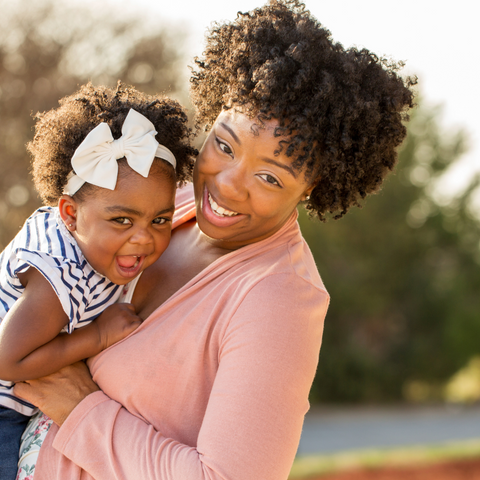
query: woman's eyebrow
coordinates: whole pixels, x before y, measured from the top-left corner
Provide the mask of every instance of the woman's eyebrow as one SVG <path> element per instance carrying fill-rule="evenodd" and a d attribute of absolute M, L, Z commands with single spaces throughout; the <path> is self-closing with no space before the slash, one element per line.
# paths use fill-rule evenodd
<path fill-rule="evenodd" d="M 297 178 L 297 174 L 292 167 L 284 164 L 273 159 L 267 157 L 262 159 L 264 162 L 274 165 L 285 170 L 286 171 L 296 179 Z"/>
<path fill-rule="evenodd" d="M 229 126 L 222 122 L 220 122 L 219 125 L 226 129 L 238 144 L 241 145 L 241 143 L 238 137 L 235 133 Z"/>

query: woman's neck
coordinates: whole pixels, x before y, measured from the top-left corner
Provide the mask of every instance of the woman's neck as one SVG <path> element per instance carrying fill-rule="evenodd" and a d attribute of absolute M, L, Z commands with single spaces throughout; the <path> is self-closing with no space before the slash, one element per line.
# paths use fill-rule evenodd
<path fill-rule="evenodd" d="M 195 223 L 194 227 L 190 229 L 190 233 L 192 242 L 194 249 L 216 259 L 237 249 L 238 248 L 231 248 L 227 245 L 221 240 L 211 238 L 204 234 L 199 227 L 197 223 Z"/>

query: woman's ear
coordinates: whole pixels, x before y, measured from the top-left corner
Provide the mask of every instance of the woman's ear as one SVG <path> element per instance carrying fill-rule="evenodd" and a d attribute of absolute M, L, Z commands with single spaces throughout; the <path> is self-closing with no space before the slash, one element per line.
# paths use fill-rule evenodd
<path fill-rule="evenodd" d="M 321 179 L 317 179 L 306 189 L 302 197 L 302 200 L 300 201 L 308 201 L 313 190 L 317 185 L 320 180 Z"/>
<path fill-rule="evenodd" d="M 303 198 L 302 196 L 302 201 L 309 201 L 310 199 L 311 192 L 312 192 L 314 187 L 312 187 L 308 189 L 304 192 Z"/>
<path fill-rule="evenodd" d="M 77 215 L 77 204 L 75 200 L 71 196 L 67 195 L 62 195 L 59 200 L 58 207 L 60 216 L 69 231 L 71 232 L 75 231 L 76 227 Z"/>

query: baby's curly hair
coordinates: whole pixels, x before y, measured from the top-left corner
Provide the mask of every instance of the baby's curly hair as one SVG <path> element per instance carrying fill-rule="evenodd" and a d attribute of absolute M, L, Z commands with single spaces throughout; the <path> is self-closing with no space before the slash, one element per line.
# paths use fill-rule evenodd
<path fill-rule="evenodd" d="M 213 25 L 208 35 L 204 58 L 195 60 L 197 70 L 192 69 L 191 88 L 192 100 L 197 110 L 197 125 L 206 124 L 209 129 L 222 109 L 238 107 L 253 118 L 278 120 L 280 125 L 275 134 L 284 138 L 279 141 L 279 152 L 283 151 L 293 159 L 293 167 L 305 173 L 306 177 L 316 185 L 305 206 L 313 214 L 325 221 L 327 211 L 339 218 L 368 194 L 377 191 L 387 173 L 393 169 L 397 158 L 396 149 L 407 134 L 403 121 L 408 119 L 407 110 L 414 106 L 414 94 L 411 87 L 416 84 L 416 78 L 401 78 L 397 72 L 404 65 L 380 58 L 365 49 L 350 48 L 346 50 L 341 44 L 333 42 L 329 31 L 323 28 L 299 0 L 271 0 L 267 5 L 247 13 L 239 12 L 234 22 Z"/>
<path fill-rule="evenodd" d="M 102 122 L 108 123 L 114 138 L 118 138 L 122 135 L 121 128 L 131 107 L 146 117 L 152 122 L 157 132 L 156 140 L 171 150 L 177 160 L 176 173 L 176 181 L 181 184 L 191 179 L 194 161 L 197 151 L 190 144 L 193 134 L 187 124 L 187 117 L 182 107 L 175 101 L 165 97 L 147 95 L 119 82 L 115 89 L 103 86 L 94 86 L 90 83 L 81 87 L 77 92 L 60 100 L 60 107 L 43 113 L 36 113 L 35 137 L 26 145 L 33 157 L 32 168 L 35 187 L 46 205 L 56 206 L 67 182 L 67 176 L 72 170 L 71 159 L 75 151 L 90 131 Z M 82 189 L 90 185 L 86 184 L 77 192 L 81 195 Z"/>

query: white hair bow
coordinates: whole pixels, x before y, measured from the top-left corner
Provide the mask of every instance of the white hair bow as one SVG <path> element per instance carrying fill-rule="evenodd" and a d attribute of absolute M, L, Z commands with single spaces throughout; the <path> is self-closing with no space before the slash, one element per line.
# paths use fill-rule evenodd
<path fill-rule="evenodd" d="M 105 123 L 101 123 L 90 132 L 76 150 L 71 160 L 73 171 L 69 174 L 67 183 L 64 189 L 64 194 L 72 195 L 78 191 L 85 182 L 111 190 L 115 189 L 118 173 L 118 159 L 125 157 L 130 167 L 135 171 L 143 176 L 148 177 L 151 165 L 155 157 L 163 158 L 175 168 L 176 160 L 172 152 L 164 146 L 158 143 L 155 138 L 156 132 L 152 123 L 145 117 L 131 108 L 122 127 L 122 135 L 119 139 L 114 140 L 109 126 Z"/>

